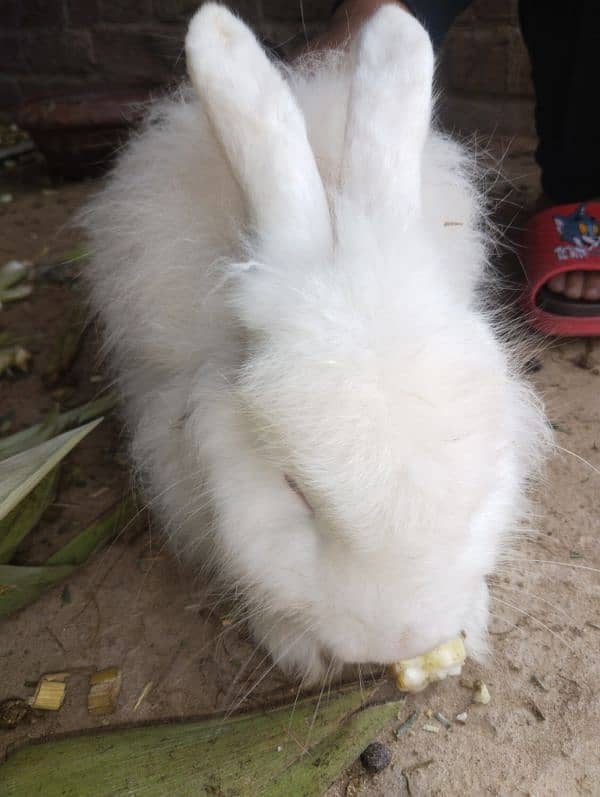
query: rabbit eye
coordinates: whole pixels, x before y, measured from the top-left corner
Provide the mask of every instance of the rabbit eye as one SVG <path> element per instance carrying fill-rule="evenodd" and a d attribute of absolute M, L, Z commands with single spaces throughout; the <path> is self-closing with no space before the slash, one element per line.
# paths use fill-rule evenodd
<path fill-rule="evenodd" d="M 288 485 L 292 491 L 296 493 L 303 502 L 312 514 L 313 513 L 313 509 L 301 490 L 293 479 L 286 474 L 284 474 L 285 479 Z"/>

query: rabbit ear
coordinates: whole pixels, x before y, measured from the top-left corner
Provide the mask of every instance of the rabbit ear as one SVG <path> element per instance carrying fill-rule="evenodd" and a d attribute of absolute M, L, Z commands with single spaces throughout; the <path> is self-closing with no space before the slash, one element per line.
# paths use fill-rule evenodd
<path fill-rule="evenodd" d="M 300 248 L 303 255 L 314 254 L 332 246 L 331 219 L 325 192 L 308 140 L 303 116 L 288 86 L 277 69 L 270 61 L 247 26 L 224 7 L 215 3 L 206 3 L 192 19 L 186 38 L 186 50 L 188 71 L 236 177 L 245 192 L 259 237 L 269 249 Z"/>
<path fill-rule="evenodd" d="M 433 64 L 433 50 L 427 33 L 413 16 L 392 4 L 380 8 L 365 26 L 358 41 L 357 64 L 351 88 L 343 170 L 344 194 L 365 212 L 387 217 L 394 215 L 396 224 L 420 207 L 422 151 L 431 120 Z"/>

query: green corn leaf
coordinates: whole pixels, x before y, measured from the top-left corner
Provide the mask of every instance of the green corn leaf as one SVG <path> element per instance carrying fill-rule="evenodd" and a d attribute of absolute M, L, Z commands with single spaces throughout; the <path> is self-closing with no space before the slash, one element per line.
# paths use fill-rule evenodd
<path fill-rule="evenodd" d="M 291 767 L 273 777 L 270 785 L 266 785 L 261 793 L 261 797 L 278 797 L 282 795 L 297 797 L 317 797 L 323 794 L 331 783 L 356 760 L 365 747 L 388 725 L 396 719 L 401 701 L 369 707 L 355 712 L 342 724 L 335 728 L 335 719 L 330 717 L 325 719 L 327 733 L 319 744 L 311 748 L 309 755 L 298 756 Z M 315 721 L 319 723 L 319 713 Z M 240 795 L 245 793 L 242 788 Z"/>
<path fill-rule="evenodd" d="M 316 699 L 301 701 L 295 707 L 289 706 L 227 720 L 219 719 L 131 728 L 55 740 L 42 744 L 27 746 L 15 752 L 0 769 L 0 777 L 6 797 L 128 797 L 200 797 L 204 795 L 226 795 L 230 797 L 318 797 L 339 774 L 354 761 L 367 744 L 397 716 L 399 702 L 361 708 L 361 694 L 357 691 L 341 691 L 319 705 Z"/>
<path fill-rule="evenodd" d="M 132 499 L 127 498 L 115 510 L 105 517 L 93 523 L 47 560 L 44 565 L 33 567 L 0 565 L 0 617 L 4 617 L 36 600 L 46 589 L 59 583 L 68 577 L 96 551 L 122 529 L 135 514 L 135 505 Z"/>
<path fill-rule="evenodd" d="M 51 411 L 44 421 L 0 440 L 0 461 L 46 441 L 52 437 L 69 429 L 74 426 L 86 423 L 110 411 L 117 403 L 116 394 L 110 393 L 98 399 L 76 408 L 59 414 L 57 410 Z"/>
<path fill-rule="evenodd" d="M 101 422 L 101 418 L 60 435 L 0 462 L 0 520 L 6 517 L 75 446 Z"/>
<path fill-rule="evenodd" d="M 46 564 L 53 566 L 72 565 L 77 566 L 82 564 L 99 548 L 118 532 L 123 530 L 136 515 L 136 506 L 133 498 L 127 498 L 120 503 L 117 508 L 105 517 L 93 523 L 47 560 Z"/>
<path fill-rule="evenodd" d="M 43 421 L 0 440 L 0 461 L 6 459 L 24 451 L 50 439 L 60 433 L 58 421 L 60 415 L 58 407 L 54 406 L 46 416 Z"/>
<path fill-rule="evenodd" d="M 72 574 L 76 567 L 72 565 L 50 566 L 26 566 L 0 565 L 0 617 L 4 617 L 13 612 L 32 602 L 45 590 L 59 583 Z"/>
<path fill-rule="evenodd" d="M 7 289 L 0 290 L 0 304 L 14 302 L 27 298 L 32 294 L 33 290 L 32 286 L 28 284 L 20 285 Z"/>
<path fill-rule="evenodd" d="M 33 491 L 0 522 L 0 564 L 5 564 L 9 562 L 19 544 L 32 529 L 36 526 L 45 510 L 52 502 L 55 496 L 59 473 L 59 467 L 56 467 L 43 479 Z"/>

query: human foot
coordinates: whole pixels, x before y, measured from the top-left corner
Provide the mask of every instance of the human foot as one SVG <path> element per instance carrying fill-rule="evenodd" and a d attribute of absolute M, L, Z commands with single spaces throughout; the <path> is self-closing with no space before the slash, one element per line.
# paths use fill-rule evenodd
<path fill-rule="evenodd" d="M 598 219 L 588 213 L 585 204 L 580 204 L 573 214 L 563 215 L 555 215 L 554 220 L 558 232 L 565 243 L 574 245 L 583 251 L 591 252 L 600 246 L 600 227 Z M 575 270 L 557 274 L 546 283 L 546 287 L 552 292 L 563 296 L 569 299 L 595 302 L 600 299 L 600 272 L 581 270 Z M 542 206 L 548 208 L 552 206 L 546 199 Z"/>
<path fill-rule="evenodd" d="M 599 336 L 600 330 L 600 201 L 591 201 L 581 204 L 548 205 L 534 214 L 525 225 L 522 240 L 522 262 L 527 279 L 523 294 L 523 305 L 530 323 L 543 332 L 556 335 L 581 336 Z"/>
<path fill-rule="evenodd" d="M 595 272 L 577 271 L 563 273 L 558 275 L 549 280 L 547 284 L 548 289 L 555 293 L 562 295 L 570 299 L 589 301 L 597 301 L 600 297 L 600 273 Z"/>

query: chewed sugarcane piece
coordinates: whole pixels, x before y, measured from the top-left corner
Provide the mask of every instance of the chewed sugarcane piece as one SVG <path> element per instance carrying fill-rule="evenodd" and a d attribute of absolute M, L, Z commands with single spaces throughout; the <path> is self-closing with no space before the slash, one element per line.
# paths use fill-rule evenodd
<path fill-rule="evenodd" d="M 33 709 L 51 711 L 58 711 L 61 707 L 65 698 L 66 688 L 66 682 L 69 676 L 67 672 L 45 674 L 39 681 L 34 696 L 30 699 L 30 704 Z"/>
<path fill-rule="evenodd" d="M 429 683 L 445 679 L 448 675 L 459 675 L 466 658 L 466 653 L 462 636 L 459 636 L 434 648 L 424 655 L 398 662 L 391 665 L 389 670 L 399 690 L 409 692 L 418 692 L 425 688 Z"/>
<path fill-rule="evenodd" d="M 90 686 L 88 696 L 88 712 L 92 715 L 104 715 L 113 713 L 115 711 L 119 694 L 121 687 L 121 671 L 115 667 L 111 667 L 94 673 L 90 678 Z"/>

